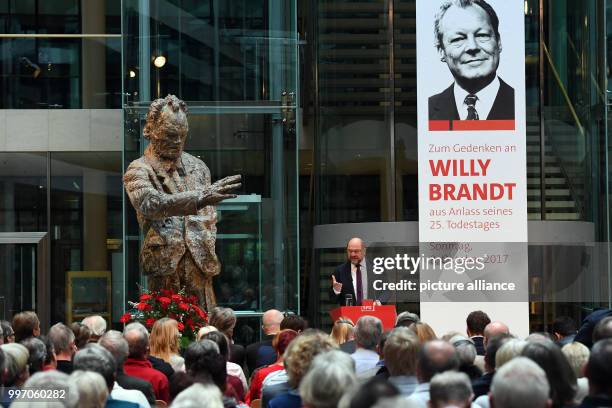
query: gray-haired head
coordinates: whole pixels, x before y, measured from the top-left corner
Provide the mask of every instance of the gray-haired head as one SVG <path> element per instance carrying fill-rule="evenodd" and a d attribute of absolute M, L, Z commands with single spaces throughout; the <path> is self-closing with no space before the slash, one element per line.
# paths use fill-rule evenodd
<path fill-rule="evenodd" d="M 134 330 L 136 330 L 142 333 L 148 338 L 149 337 L 149 333 L 145 326 L 142 323 L 138 322 L 134 322 L 127 324 L 124 328 L 123 332 L 124 336 L 127 332 Z"/>
<path fill-rule="evenodd" d="M 304 405 L 313 408 L 332 408 L 336 407 L 344 392 L 355 384 L 356 380 L 354 361 L 349 354 L 338 350 L 331 350 L 318 355 L 314 359 L 308 372 L 301 382 L 299 388 L 299 392 Z"/>
<path fill-rule="evenodd" d="M 71 373 L 68 380 L 77 388 L 79 397 L 79 407 L 96 408 L 104 408 L 109 392 L 105 381 L 101 374 L 91 371 L 76 370 Z"/>
<path fill-rule="evenodd" d="M 66 353 L 71 354 L 74 352 L 75 347 L 74 343 L 75 339 L 74 333 L 71 328 L 62 323 L 57 323 L 51 327 L 48 333 L 49 338 L 54 347 L 56 354 Z"/>
<path fill-rule="evenodd" d="M 40 338 L 31 337 L 22 341 L 21 344 L 27 348 L 29 353 L 28 365 L 30 374 L 31 375 L 42 370 L 47 354 L 47 350 L 44 342 L 39 339 Z"/>
<path fill-rule="evenodd" d="M 89 328 L 94 336 L 99 337 L 104 334 L 107 328 L 107 324 L 106 320 L 102 317 L 98 315 L 91 315 L 93 316 L 88 316 L 83 319 L 81 323 Z"/>
<path fill-rule="evenodd" d="M 4 367 L 5 369 L 4 386 L 21 386 L 26 379 L 28 374 L 27 367 L 29 357 L 29 353 L 26 347 L 19 343 L 8 343 L 0 346 L 5 355 L 5 362 Z"/>
<path fill-rule="evenodd" d="M 172 403 L 172 408 L 198 408 L 202 407 L 213 408 L 223 408 L 222 396 L 219 388 L 213 385 L 196 383 L 179 393 Z"/>
<path fill-rule="evenodd" d="M 93 371 L 101 374 L 105 381 L 109 390 L 112 390 L 115 379 L 116 365 L 115 360 L 110 352 L 98 344 L 90 343 L 83 349 L 78 351 L 75 355 L 73 361 L 74 370 L 78 370 Z"/>
<path fill-rule="evenodd" d="M 121 332 L 114 330 L 110 330 L 103 334 L 98 341 L 98 344 L 108 350 L 113 356 L 117 365 L 118 369 L 122 367 L 129 353 L 128 343 L 123 336 Z"/>
<path fill-rule="evenodd" d="M 543 369 L 530 359 L 523 357 L 516 357 L 497 370 L 492 382 L 490 395 L 491 405 L 497 408 L 546 408 L 549 402 L 549 393 L 550 389 L 546 375 Z"/>
<path fill-rule="evenodd" d="M 464 373 L 449 371 L 443 373 L 437 374 L 431 379 L 430 386 L 430 400 L 431 408 L 440 408 L 452 406 L 470 406 L 473 395 L 472 387 L 469 377 Z"/>
<path fill-rule="evenodd" d="M 411 330 L 405 327 L 399 327 L 392 330 L 388 337 L 384 347 L 385 364 L 387 367 L 391 376 L 398 376 L 402 375 L 411 376 L 415 375 L 416 371 L 417 357 L 421 346 L 417 337 Z"/>
<path fill-rule="evenodd" d="M 495 356 L 495 365 L 498 369 L 511 360 L 516 357 L 520 355 L 527 344 L 527 341 L 523 340 L 517 339 L 512 338 L 505 342 L 498 350 Z"/>
<path fill-rule="evenodd" d="M 460 366 L 470 366 L 474 363 L 477 353 L 476 348 L 474 342 L 470 339 L 466 337 L 461 335 L 457 335 L 452 337 L 449 341 L 451 345 L 455 348 L 457 356 L 459 360 Z"/>
<path fill-rule="evenodd" d="M 382 323 L 380 319 L 372 316 L 362 316 L 357 321 L 355 329 L 355 341 L 358 347 L 370 350 L 374 350 L 378 344 L 382 333 Z"/>
<path fill-rule="evenodd" d="M 395 397 L 391 397 L 379 399 L 376 404 L 371 407 L 373 408 L 419 408 L 423 406 L 419 403 L 408 399 L 404 396 L 397 396 Z"/>
<path fill-rule="evenodd" d="M 129 353 L 129 357 L 140 359 L 145 358 L 149 348 L 149 333 L 143 325 L 139 323 L 131 323 L 124 328 L 123 335 L 128 344 Z"/>
<path fill-rule="evenodd" d="M 31 389 L 44 390 L 60 390 L 65 392 L 59 394 L 57 399 L 50 398 L 44 401 L 40 401 L 33 404 L 25 402 L 16 402 L 10 405 L 16 408 L 20 407 L 53 408 L 74 408 L 78 406 L 79 396 L 77 387 L 69 380 L 69 376 L 61 371 L 54 370 L 39 372 L 30 377 L 23 386 Z"/>

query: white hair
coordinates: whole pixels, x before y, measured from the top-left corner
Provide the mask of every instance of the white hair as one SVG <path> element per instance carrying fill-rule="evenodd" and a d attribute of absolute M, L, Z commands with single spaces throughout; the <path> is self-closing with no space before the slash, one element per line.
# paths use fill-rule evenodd
<path fill-rule="evenodd" d="M 590 350 L 586 346 L 581 343 L 577 342 L 573 342 L 563 346 L 561 350 L 567 359 L 575 374 L 578 379 L 584 377 L 583 371 L 584 367 L 588 361 L 590 354 Z"/>
<path fill-rule="evenodd" d="M 521 354 L 524 348 L 527 344 L 527 341 L 518 339 L 509 339 L 500 347 L 495 355 L 495 367 L 498 369 L 511 360 Z"/>
<path fill-rule="evenodd" d="M 496 372 L 491 385 L 490 398 L 496 408 L 545 408 L 549 400 L 549 393 L 550 387 L 544 370 L 533 361 L 525 357 L 520 356 L 515 358 L 508 362 Z"/>
<path fill-rule="evenodd" d="M 104 378 L 99 373 L 91 371 L 74 370 L 69 377 L 69 381 L 77 388 L 79 397 L 79 406 L 91 408 L 102 408 L 105 406 L 108 395 L 108 389 Z"/>
<path fill-rule="evenodd" d="M 457 335 L 452 337 L 449 341 L 453 346 L 456 350 L 457 356 L 461 365 L 473 365 L 477 354 L 476 348 L 472 340 L 462 335 Z"/>
<path fill-rule="evenodd" d="M 473 395 L 471 383 L 469 378 L 465 373 L 450 371 L 436 374 L 432 379 L 430 383 L 430 398 L 432 406 L 439 403 L 443 404 L 454 403 L 452 404 L 463 403 L 467 401 L 471 401 Z"/>
<path fill-rule="evenodd" d="M 74 384 L 69 380 L 69 376 L 62 372 L 55 370 L 37 372 L 24 383 L 24 387 L 46 390 L 57 390 L 62 394 L 58 394 L 58 399 L 48 399 L 44 401 L 39 401 L 34 403 L 24 402 L 14 402 L 10 407 L 21 408 L 27 407 L 38 408 L 76 408 L 79 404 L 79 395 L 78 390 Z"/>
<path fill-rule="evenodd" d="M 107 328 L 107 323 L 105 319 L 98 315 L 91 315 L 93 316 L 88 316 L 83 319 L 81 323 L 89 328 L 94 336 L 100 336 L 104 334 Z"/>
<path fill-rule="evenodd" d="M 355 363 L 349 354 L 338 350 L 332 350 L 320 354 L 315 357 L 309 370 L 303 379 L 300 384 L 299 391 L 303 404 L 311 408 L 331 408 L 336 407 L 344 392 L 356 382 L 355 367 Z"/>
<path fill-rule="evenodd" d="M 172 403 L 170 408 L 198 408 L 202 407 L 211 408 L 222 408 L 224 407 L 221 393 L 218 387 L 211 385 L 205 385 L 198 383 L 196 383 L 179 393 Z"/>

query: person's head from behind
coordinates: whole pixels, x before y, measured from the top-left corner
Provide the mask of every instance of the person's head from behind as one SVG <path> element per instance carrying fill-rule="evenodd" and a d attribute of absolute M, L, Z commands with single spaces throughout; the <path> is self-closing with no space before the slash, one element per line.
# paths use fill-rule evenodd
<path fill-rule="evenodd" d="M 149 334 L 145 327 L 139 323 L 130 323 L 124 328 L 123 335 L 128 344 L 129 353 L 128 357 L 139 360 L 143 360 L 147 358 L 149 353 Z"/>
<path fill-rule="evenodd" d="M 123 367 L 124 363 L 127 358 L 129 354 L 129 348 L 128 343 L 120 332 L 115 330 L 109 330 L 102 335 L 98 341 L 98 344 L 109 351 L 112 355 L 115 361 L 118 370 Z"/>
<path fill-rule="evenodd" d="M 2 331 L 3 343 L 5 344 L 15 342 L 15 334 L 10 322 L 9 322 L 5 320 L 1 320 L 0 323 L 0 327 Z"/>
<path fill-rule="evenodd" d="M 216 385 L 221 390 L 225 391 L 227 374 L 226 367 L 226 359 L 221 355 L 218 344 L 208 339 L 204 339 L 199 341 L 191 343 L 184 352 L 185 366 L 187 373 L 195 377 L 208 379 Z"/>
<path fill-rule="evenodd" d="M 223 408 L 224 406 L 222 398 L 222 394 L 218 387 L 210 384 L 195 383 L 179 393 L 172 403 L 172 408 L 199 408 L 203 407 L 210 408 Z"/>
<path fill-rule="evenodd" d="M 47 350 L 44 342 L 39 339 L 39 338 L 31 337 L 21 342 L 21 344 L 27 348 L 29 353 L 28 365 L 30 376 L 37 372 L 42 371 L 46 358 Z"/>
<path fill-rule="evenodd" d="M 552 327 L 552 333 L 556 341 L 560 340 L 565 337 L 576 333 L 577 330 L 576 323 L 571 317 L 567 316 L 558 316 L 554 321 Z"/>
<path fill-rule="evenodd" d="M 42 390 L 48 390 L 50 398 L 45 398 L 46 406 L 41 403 L 35 403 L 32 405 L 36 407 L 47 406 L 45 407 L 70 408 L 83 407 L 84 405 L 79 404 L 79 392 L 73 381 L 71 381 L 68 375 L 62 372 L 55 370 L 48 370 L 50 371 L 39 372 L 30 377 L 26 382 L 24 386 L 29 389 Z M 65 393 L 53 393 L 54 390 L 65 390 Z"/>
<path fill-rule="evenodd" d="M 421 345 L 416 336 L 412 331 L 404 327 L 399 327 L 392 330 L 387 339 L 384 346 L 385 364 L 389 372 L 390 376 L 414 376 L 416 373 L 417 358 Z"/>
<path fill-rule="evenodd" d="M 179 350 L 179 342 L 180 334 L 178 328 L 178 323 L 176 320 L 165 317 L 158 320 L 154 323 L 150 334 L 149 341 L 150 353 L 151 355 L 162 359 L 169 363 L 171 354 L 178 354 Z"/>
<path fill-rule="evenodd" d="M 290 329 L 300 333 L 307 329 L 308 325 L 306 321 L 302 317 L 298 315 L 292 314 L 285 316 L 281 322 L 280 326 L 280 330 Z"/>
<path fill-rule="evenodd" d="M 280 325 L 284 317 L 282 313 L 275 309 L 271 309 L 263 313 L 262 319 L 262 329 L 265 335 L 272 335 L 278 333 L 280 330 Z"/>
<path fill-rule="evenodd" d="M 555 406 L 567 405 L 572 403 L 577 390 L 577 382 L 576 377 L 570 365 L 558 346 L 553 341 L 549 340 L 545 342 L 528 343 L 524 348 L 521 354 L 525 357 L 529 358 L 539 365 L 543 369 L 546 374 L 550 389 L 550 396 Z"/>
<path fill-rule="evenodd" d="M 101 346 L 95 343 L 89 343 L 86 347 L 79 351 L 74 355 L 73 364 L 74 370 L 92 371 L 98 373 L 104 378 L 108 391 L 111 392 L 113 388 L 115 379 L 117 366 L 113 355 L 107 350 Z"/>
<path fill-rule="evenodd" d="M 221 332 L 231 339 L 233 336 L 233 331 L 236 324 L 237 320 L 236 316 L 234 312 L 231 308 L 219 307 L 214 307 L 209 316 L 209 324 L 217 328 Z"/>
<path fill-rule="evenodd" d="M 350 319 L 346 317 L 341 317 L 335 321 L 330 335 L 333 340 L 339 345 L 344 343 L 353 339 L 354 335 L 354 322 Z"/>
<path fill-rule="evenodd" d="M 600 340 L 608 338 L 612 338 L 612 315 L 604 318 L 598 322 L 593 330 L 592 338 L 594 343 Z"/>
<path fill-rule="evenodd" d="M 443 2 L 435 18 L 435 42 L 441 60 L 446 63 L 453 76 L 459 85 L 470 93 L 476 93 L 486 86 L 495 77 L 499 62 L 502 48 L 499 30 L 499 20 L 493 8 L 485 0 L 448 0 Z"/>
<path fill-rule="evenodd" d="M 28 362 L 29 358 L 29 353 L 26 347 L 19 343 L 2 344 L 0 347 L 4 353 L 5 359 L 4 385 L 8 387 L 15 387 L 19 388 L 24 385 L 29 376 Z"/>
<path fill-rule="evenodd" d="M 399 391 L 395 386 L 385 379 L 381 377 L 375 376 L 363 383 L 346 392 L 344 396 L 342 397 L 338 406 L 340 408 L 369 408 L 376 404 L 379 399 L 397 396 L 399 395 Z"/>
<path fill-rule="evenodd" d="M 286 330 L 282 330 L 276 334 L 272 342 L 272 347 L 276 352 L 278 357 L 283 356 L 286 350 L 289 345 L 298 335 L 296 331 L 288 329 L 284 329 Z"/>
<path fill-rule="evenodd" d="M 97 408 L 101 408 L 105 407 L 109 392 L 105 381 L 101 374 L 91 371 L 76 370 L 71 373 L 68 380 L 78 389 L 79 403 L 79 407 Z"/>
<path fill-rule="evenodd" d="M 594 344 L 591 350 L 588 362 L 585 368 L 585 375 L 588 379 L 589 385 L 589 394 L 594 395 L 603 394 L 612 397 L 612 364 L 610 363 L 612 360 L 612 339 L 603 339 Z"/>
<path fill-rule="evenodd" d="M 92 336 L 92 333 L 89 327 L 79 322 L 73 322 L 70 327 L 74 334 L 75 338 L 75 344 L 77 349 L 84 348 L 87 343 L 89 343 Z"/>
<path fill-rule="evenodd" d="M 420 321 L 420 319 L 418 315 L 414 313 L 412 313 L 408 311 L 405 311 L 401 313 L 396 317 L 395 326 L 393 327 L 408 327 L 411 325 Z"/>
<path fill-rule="evenodd" d="M 93 315 L 84 318 L 81 323 L 89 328 L 91 332 L 91 341 L 97 341 L 106 331 L 107 327 L 107 323 L 105 319 L 101 316 L 97 315 Z"/>
<path fill-rule="evenodd" d="M 71 360 L 71 358 L 77 350 L 76 346 L 74 332 L 69 327 L 62 323 L 57 323 L 50 328 L 48 335 L 54 347 L 58 360 Z"/>
<path fill-rule="evenodd" d="M 590 350 L 583 344 L 579 342 L 573 342 L 563 346 L 561 350 L 567 359 L 575 374 L 576 378 L 580 378 L 584 377 L 584 370 L 589 358 L 590 354 Z"/>
<path fill-rule="evenodd" d="M 332 350 L 320 354 L 315 357 L 309 370 L 301 382 L 299 388 L 299 392 L 302 399 L 302 403 L 309 408 L 335 408 L 346 389 L 350 388 L 357 380 L 355 373 L 355 364 L 353 359 L 348 354 L 338 350 Z"/>
<path fill-rule="evenodd" d="M 496 357 L 497 351 L 501 348 L 503 344 L 513 338 L 510 334 L 500 334 L 495 336 L 491 337 L 487 343 L 484 357 L 485 367 L 488 372 L 494 372 L 496 368 Z"/>
<path fill-rule="evenodd" d="M 437 339 L 436 333 L 434 331 L 427 323 L 422 322 L 418 322 L 409 326 L 409 329 L 413 331 L 421 343 L 422 344 L 429 341 Z"/>
<path fill-rule="evenodd" d="M 495 357 L 495 366 L 497 370 L 506 363 L 521 354 L 524 348 L 527 344 L 527 342 L 523 340 L 511 338 L 504 343 L 498 350 Z"/>
<path fill-rule="evenodd" d="M 31 311 L 27 311 L 16 314 L 13 318 L 12 326 L 14 333 L 15 338 L 14 339 L 15 342 L 20 342 L 25 339 L 29 337 L 38 337 L 40 334 L 40 321 L 38 317 L 35 312 Z"/>
<path fill-rule="evenodd" d="M 229 341 L 226 336 L 222 333 L 218 331 L 212 331 L 202 337 L 202 341 L 204 339 L 210 340 L 214 342 L 218 345 L 221 356 L 227 361 L 230 359 L 230 345 Z"/>
<path fill-rule="evenodd" d="M 467 316 L 466 321 L 467 333 L 469 337 L 476 336 L 484 336 L 484 329 L 491 321 L 487 314 L 482 311 L 478 310 L 472 312 Z"/>
<path fill-rule="evenodd" d="M 457 335 L 452 337 L 449 341 L 450 343 L 455 349 L 459 361 L 460 367 L 464 367 L 473 366 L 477 353 L 475 345 L 473 341 L 461 335 Z"/>
<path fill-rule="evenodd" d="M 330 339 L 328 335 L 320 331 L 309 329 L 298 336 L 290 343 L 285 352 L 284 357 L 284 363 L 288 378 L 289 385 L 293 388 L 297 388 L 305 375 L 308 371 L 314 358 L 319 354 L 337 348 L 334 342 Z"/>
<path fill-rule="evenodd" d="M 430 394 L 430 399 L 429 408 L 443 408 L 447 407 L 470 408 L 473 395 L 472 386 L 469 378 L 466 374 L 452 371 L 449 371 L 437 374 L 431 379 L 429 390 Z"/>
<path fill-rule="evenodd" d="M 490 323 L 485 327 L 484 332 L 484 336 L 483 343 L 486 349 L 489 339 L 501 335 L 508 335 L 510 334 L 508 326 L 502 322 L 495 321 Z"/>
<path fill-rule="evenodd" d="M 549 397 L 549 386 L 546 375 L 543 369 L 530 359 L 523 357 L 516 357 L 498 370 L 493 378 L 489 395 L 489 399 L 491 408 L 550 408 L 552 403 Z"/>
<path fill-rule="evenodd" d="M 459 361 L 454 348 L 450 343 L 440 340 L 432 340 L 422 345 L 417 360 L 417 377 L 420 383 L 425 383 L 430 382 L 431 378 L 436 374 L 452 370 L 457 370 L 459 367 Z"/>
<path fill-rule="evenodd" d="M 381 320 L 372 316 L 363 316 L 358 319 L 355 329 L 355 342 L 357 347 L 369 350 L 375 350 L 383 330 Z"/>

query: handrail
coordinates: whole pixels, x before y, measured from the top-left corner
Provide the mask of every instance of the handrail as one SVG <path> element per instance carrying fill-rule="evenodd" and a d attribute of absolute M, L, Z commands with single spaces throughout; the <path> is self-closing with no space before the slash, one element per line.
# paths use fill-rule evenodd
<path fill-rule="evenodd" d="M 581 136 L 585 137 L 584 127 L 583 127 L 574 107 L 564 86 L 552 60 L 551 56 L 545 43 L 542 43 L 544 52 L 546 55 L 548 62 L 565 100 L 568 107 L 573 118 L 579 129 Z"/>

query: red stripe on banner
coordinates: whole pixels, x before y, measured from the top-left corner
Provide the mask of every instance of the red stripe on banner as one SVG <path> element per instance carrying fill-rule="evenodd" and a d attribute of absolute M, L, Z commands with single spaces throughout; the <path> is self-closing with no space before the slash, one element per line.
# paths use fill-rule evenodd
<path fill-rule="evenodd" d="M 491 130 L 515 130 L 515 120 L 456 120 L 452 122 L 452 130 L 457 131 L 468 131 Z"/>
<path fill-rule="evenodd" d="M 429 120 L 428 125 L 429 123 L 429 131 L 447 131 L 451 130 L 450 125 L 451 120 Z"/>

